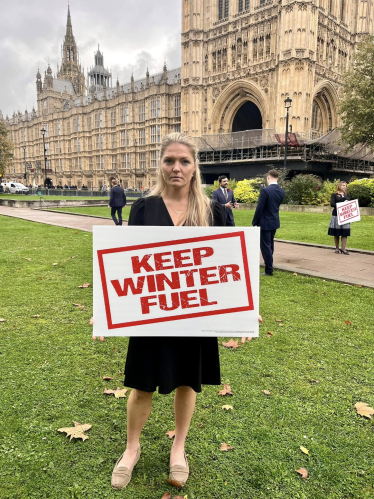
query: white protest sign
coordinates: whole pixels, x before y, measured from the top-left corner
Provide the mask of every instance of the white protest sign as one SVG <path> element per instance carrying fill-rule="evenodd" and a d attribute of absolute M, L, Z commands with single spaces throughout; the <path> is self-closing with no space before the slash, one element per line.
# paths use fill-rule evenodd
<path fill-rule="evenodd" d="M 94 302 L 94 336 L 258 336 L 259 290 L 259 250 L 260 228 L 129 226 L 117 227 L 95 226 L 93 232 Z"/>
<path fill-rule="evenodd" d="M 355 222 L 360 221 L 360 212 L 358 199 L 350 201 L 346 201 L 342 203 L 337 203 L 336 206 L 337 210 L 338 224 L 342 225 Z"/>

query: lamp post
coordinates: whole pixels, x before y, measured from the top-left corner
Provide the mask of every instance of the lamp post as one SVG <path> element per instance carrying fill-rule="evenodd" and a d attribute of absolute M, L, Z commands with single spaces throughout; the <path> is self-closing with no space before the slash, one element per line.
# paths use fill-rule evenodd
<path fill-rule="evenodd" d="M 47 130 L 46 130 L 44 126 L 41 130 L 41 132 L 43 140 L 44 159 L 45 175 L 45 186 L 47 186 L 47 173 L 46 156 L 45 139 L 45 135 Z"/>
<path fill-rule="evenodd" d="M 25 170 L 24 177 L 25 183 L 28 183 L 26 182 L 27 178 L 27 171 L 26 156 L 26 152 L 27 146 L 25 145 L 23 145 L 24 155 Z"/>
<path fill-rule="evenodd" d="M 288 132 L 289 124 L 288 126 L 289 120 L 289 109 L 291 108 L 292 102 L 292 98 L 291 100 L 289 96 L 287 93 L 287 97 L 284 102 L 285 103 L 285 107 L 287 111 L 286 118 L 286 122 L 285 141 L 285 147 L 284 164 L 284 168 L 287 168 L 287 163 L 288 143 Z"/>
<path fill-rule="evenodd" d="M 136 175 L 137 159 L 137 141 L 138 140 L 134 139 L 135 155 L 135 160 L 134 165 L 135 163 L 134 174 L 134 191 L 136 188 Z"/>

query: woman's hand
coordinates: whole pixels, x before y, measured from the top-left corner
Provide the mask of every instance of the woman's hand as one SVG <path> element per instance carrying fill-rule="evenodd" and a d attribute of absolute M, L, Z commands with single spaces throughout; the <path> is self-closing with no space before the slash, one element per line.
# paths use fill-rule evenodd
<path fill-rule="evenodd" d="M 92 316 L 90 320 L 90 325 L 93 326 L 94 322 L 94 320 Z M 102 342 L 104 341 L 104 337 L 102 336 L 100 336 L 100 341 Z M 98 337 L 94 336 L 91 338 L 95 341 L 97 338 Z"/>
<path fill-rule="evenodd" d="M 263 321 L 262 317 L 259 314 L 258 319 L 259 323 L 262 323 Z M 244 344 L 246 340 L 246 337 L 242 337 L 241 339 L 241 343 Z M 247 337 L 248 341 L 250 341 L 252 337 L 248 337 L 248 339 Z"/>

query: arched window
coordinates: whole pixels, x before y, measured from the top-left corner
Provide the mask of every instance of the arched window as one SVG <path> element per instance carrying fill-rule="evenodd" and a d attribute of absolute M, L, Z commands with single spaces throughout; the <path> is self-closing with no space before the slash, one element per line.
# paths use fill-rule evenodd
<path fill-rule="evenodd" d="M 225 7 L 224 16 L 226 19 L 229 15 L 229 0 L 225 0 Z"/>
<path fill-rule="evenodd" d="M 341 0 L 341 10 L 340 17 L 343 22 L 345 18 L 345 0 Z"/>
<path fill-rule="evenodd" d="M 239 13 L 243 11 L 243 0 L 239 0 L 239 4 L 238 9 Z"/>
<path fill-rule="evenodd" d="M 331 15 L 333 8 L 333 0 L 329 0 L 329 12 Z"/>
<path fill-rule="evenodd" d="M 218 3 L 218 16 L 219 20 L 223 19 L 223 0 L 219 0 Z"/>

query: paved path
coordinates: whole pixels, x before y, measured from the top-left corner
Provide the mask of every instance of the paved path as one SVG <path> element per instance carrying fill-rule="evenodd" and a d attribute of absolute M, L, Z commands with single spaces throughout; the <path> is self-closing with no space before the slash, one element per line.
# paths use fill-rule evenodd
<path fill-rule="evenodd" d="M 339 281 L 351 284 L 366 286 L 374 288 L 374 252 L 351 252 L 349 256 L 335 254 L 333 249 L 308 244 L 283 242 L 277 240 L 275 244 L 274 267 L 278 269 Z M 113 226 L 112 220 L 97 217 L 74 215 L 44 211 L 0 206 L 0 215 L 14 217 L 32 221 L 91 232 L 93 225 L 104 225 Z"/>

